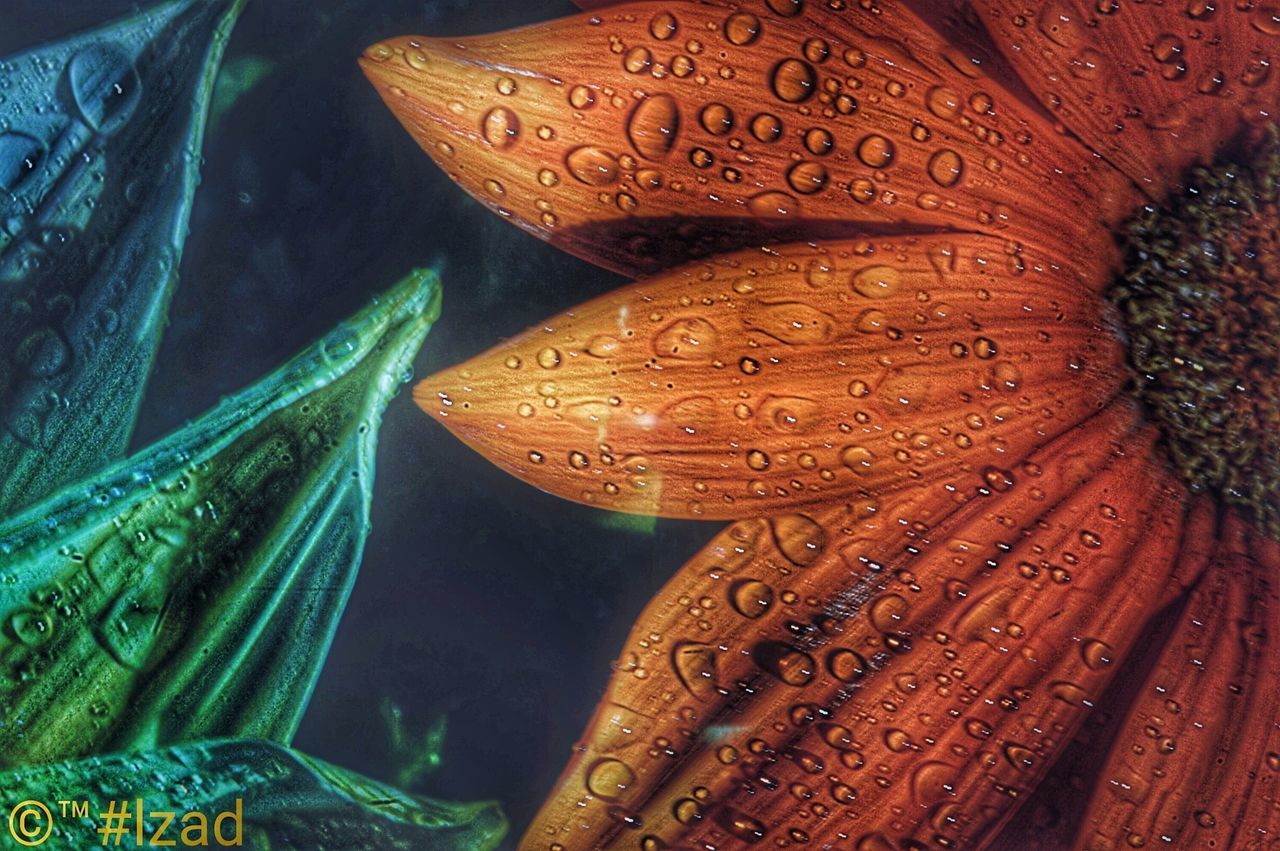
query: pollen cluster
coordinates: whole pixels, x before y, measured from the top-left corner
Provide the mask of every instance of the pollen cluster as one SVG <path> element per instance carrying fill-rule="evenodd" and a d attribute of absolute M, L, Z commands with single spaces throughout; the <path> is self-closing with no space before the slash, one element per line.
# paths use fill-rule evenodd
<path fill-rule="evenodd" d="M 1224 502 L 1244 508 L 1269 534 L 1280 537 L 1280 253 L 1280 134 L 1273 125 L 1262 137 L 1239 147 L 1231 162 L 1193 169 L 1184 189 L 1163 206 L 1145 205 L 1125 228 L 1126 267 L 1110 292 L 1123 317 L 1138 394 L 1163 429 L 1173 462 L 1194 491 L 1214 493 Z"/>

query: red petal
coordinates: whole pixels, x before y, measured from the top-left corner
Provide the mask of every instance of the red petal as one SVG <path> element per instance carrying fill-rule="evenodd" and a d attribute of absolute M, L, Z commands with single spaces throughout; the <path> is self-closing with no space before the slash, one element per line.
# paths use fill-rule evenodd
<path fill-rule="evenodd" d="M 1275 725 L 1274 684 L 1280 675 L 1280 660 L 1274 645 L 1280 633 L 1280 604 L 1273 584 L 1280 561 L 1276 543 L 1249 529 L 1237 516 L 1228 515 L 1221 530 L 1201 528 L 1190 559 L 1209 568 L 1185 573 L 1195 584 L 1171 609 L 1150 637 L 1149 662 L 1127 672 L 1137 675 L 1115 695 L 1126 710 L 1103 717 L 1080 737 L 1055 786 L 1037 795 L 1028 817 L 1011 826 L 998 844 L 1001 849 L 1157 847 L 1179 849 L 1266 847 L 1248 841 L 1274 835 L 1280 825 L 1274 802 L 1280 771 L 1280 729 Z"/>
<path fill-rule="evenodd" d="M 1174 570 L 1182 526 L 1182 489 L 1170 479 L 1130 409 L 1117 404 L 1029 457 L 1008 492 L 920 489 L 883 501 L 874 512 L 859 504 L 771 521 L 746 521 L 730 527 L 687 565 L 645 610 L 632 632 L 604 700 L 555 792 L 523 840 L 525 848 L 734 847 L 761 841 L 863 849 L 976 845 L 992 833 L 1047 770 L 1150 616 L 1180 593 Z"/>
<path fill-rule="evenodd" d="M 404 36 L 367 50 L 361 65 L 403 125 L 452 177 L 484 203 L 537 235 L 590 260 L 625 272 L 648 271 L 746 244 L 890 229 L 949 228 L 997 235 L 1065 250 L 1101 236 L 1099 222 L 1132 205 L 1124 179 L 987 77 L 965 52 L 948 45 L 907 8 L 891 3 L 870 13 L 853 4 L 841 12 L 819 2 L 747 0 L 736 7 L 670 0 L 624 4 L 534 27 L 459 41 Z"/>
<path fill-rule="evenodd" d="M 788 246 L 775 251 L 741 252 L 625 287 L 554 318 L 462 365 L 428 378 L 414 390 L 417 403 L 497 465 L 553 494 L 616 510 L 672 516 L 735 519 L 953 480 L 976 470 L 1000 484 L 1017 458 L 1096 411 L 1125 381 L 1122 351 L 1109 330 L 1098 323 L 1104 308 L 1093 288 L 1104 276 L 1000 240 L 936 236 Z"/>
<path fill-rule="evenodd" d="M 1126 3 L 1119 0 L 1066 0 L 1029 4 L 1016 0 L 985 0 L 974 4 L 1000 47 L 1030 88 L 1069 129 L 1158 200 L 1180 180 L 1191 163 L 1212 161 L 1220 148 L 1246 124 L 1263 125 L 1276 120 L 1278 76 L 1272 69 L 1280 26 L 1280 11 L 1268 4 L 1217 2 Z"/>

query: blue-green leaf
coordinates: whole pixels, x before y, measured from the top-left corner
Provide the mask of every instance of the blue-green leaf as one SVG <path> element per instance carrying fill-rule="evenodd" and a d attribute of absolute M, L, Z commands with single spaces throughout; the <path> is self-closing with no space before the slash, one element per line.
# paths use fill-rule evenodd
<path fill-rule="evenodd" d="M 0 765 L 35 764 L 103 752 L 227 736 L 290 740 L 351 589 L 367 532 L 377 431 L 382 411 L 401 383 L 439 310 L 438 279 L 430 272 L 415 272 L 379 300 L 269 376 L 157 444 L 0 525 Z"/>
<path fill-rule="evenodd" d="M 27 504 L 123 455 L 165 320 L 196 186 L 205 118 L 222 51 L 244 0 L 176 0 L 96 30 L 0 60 L 0 336 L 0 483 L 0 515 Z"/>

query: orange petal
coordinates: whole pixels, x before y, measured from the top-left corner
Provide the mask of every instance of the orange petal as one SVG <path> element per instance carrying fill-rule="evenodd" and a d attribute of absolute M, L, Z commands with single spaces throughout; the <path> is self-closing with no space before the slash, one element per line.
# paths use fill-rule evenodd
<path fill-rule="evenodd" d="M 731 847 L 760 842 L 863 849 L 979 846 L 1044 775 L 1151 615 L 1181 592 L 1173 571 L 1181 537 L 1183 492 L 1153 453 L 1151 433 L 1119 402 L 1029 457 L 1008 491 L 920 489 L 881 501 L 768 520 L 741 521 L 722 533 L 658 594 L 634 627 L 602 703 L 569 766 L 521 845 L 526 848 Z"/>
<path fill-rule="evenodd" d="M 974 4 L 1000 47 L 1028 85 L 1057 118 L 1100 155 L 1124 171 L 1157 200 L 1182 178 L 1189 164 L 1208 161 L 1246 124 L 1262 125 L 1276 121 L 1278 75 L 1272 70 L 1280 35 L 1280 12 L 1273 4 L 1217 2 L 1122 3 L 1117 0 L 1059 0 L 1031 5 L 1017 0 L 988 0 Z"/>
<path fill-rule="evenodd" d="M 1124 382 L 1123 353 L 1111 332 L 1099 324 L 1104 308 L 1095 291 L 1103 273 L 991 238 L 932 236 L 788 246 L 733 254 L 636 283 L 554 318 L 466 363 L 426 379 L 414 390 L 417 403 L 494 463 L 555 495 L 616 510 L 667 516 L 735 519 L 953 480 L 974 471 L 984 472 L 998 488 L 1015 460 L 1098 409 Z"/>
<path fill-rule="evenodd" d="M 868 230 L 953 228 L 1068 248 L 1093 237 L 1113 206 L 1129 209 L 1131 190 L 1123 178 L 1010 94 L 901 4 L 883 2 L 871 13 L 852 3 L 842 12 L 822 2 L 746 0 L 733 6 L 670 0 L 611 5 L 609 9 L 491 36 L 454 40 L 402 36 L 366 50 L 360 64 L 399 120 L 447 173 L 481 201 L 543 239 L 610 268 L 631 273 L 670 267 L 688 259 L 762 241 L 841 236 Z"/>
<path fill-rule="evenodd" d="M 1280 658 L 1274 645 L 1280 633 L 1280 605 L 1273 582 L 1280 562 L 1276 541 L 1261 538 L 1234 515 L 1228 516 L 1219 535 L 1211 528 L 1203 530 L 1202 547 L 1211 548 L 1209 564 L 1152 635 L 1146 663 L 1129 672 L 1137 675 L 1125 686 L 1127 710 L 1103 718 L 1079 738 L 1055 787 L 1038 792 L 1028 814 L 1008 829 L 996 847 L 1014 849 L 1157 847 L 1175 849 L 1266 847 L 1246 844 L 1248 839 L 1274 836 L 1280 825 L 1274 802 L 1280 777 L 1280 730 L 1275 723 L 1274 684 L 1280 675 Z"/>

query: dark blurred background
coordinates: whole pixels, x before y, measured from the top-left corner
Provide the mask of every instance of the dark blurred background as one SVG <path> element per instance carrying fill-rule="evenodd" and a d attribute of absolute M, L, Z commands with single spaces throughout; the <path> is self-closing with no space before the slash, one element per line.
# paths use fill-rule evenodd
<path fill-rule="evenodd" d="M 229 44 L 175 300 L 133 444 L 140 448 L 271 370 L 416 266 L 440 266 L 445 288 L 444 313 L 415 364 L 418 377 L 470 357 L 556 312 L 620 284 L 622 279 L 569 257 L 499 220 L 451 184 L 395 122 L 354 63 L 364 46 L 401 34 L 466 35 L 522 25 L 574 12 L 566 0 L 251 0 Z M 713 532 L 715 525 L 661 521 L 651 531 L 614 522 L 611 516 L 541 494 L 490 466 L 416 409 L 405 391 L 389 407 L 381 432 L 370 541 L 355 590 L 295 745 L 304 751 L 379 779 L 394 780 L 397 764 L 380 708 L 389 700 L 401 707 L 406 728 L 424 728 L 442 713 L 449 719 L 441 766 L 410 790 L 442 799 L 499 799 L 512 821 L 512 846 L 565 763 L 606 682 L 611 662 L 642 605 Z M 2 0 L 0 57 L 134 12 L 138 4 L 114 0 Z"/>

